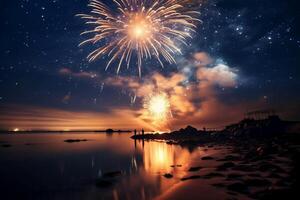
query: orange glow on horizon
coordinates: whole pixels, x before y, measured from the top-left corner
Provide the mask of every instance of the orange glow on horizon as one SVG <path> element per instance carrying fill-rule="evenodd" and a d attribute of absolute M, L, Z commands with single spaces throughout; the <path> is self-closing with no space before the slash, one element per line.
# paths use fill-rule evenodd
<path fill-rule="evenodd" d="M 59 131 L 68 131 L 85 130 L 89 131 L 100 130 L 105 130 L 109 128 L 116 130 L 122 130 L 143 129 L 147 131 L 152 131 L 157 130 L 152 125 L 139 118 L 135 117 L 136 112 L 129 109 L 121 108 L 116 108 L 107 113 L 84 111 L 76 112 L 78 111 L 70 111 L 48 108 L 13 105 L 2 108 L 3 112 L 0 116 L 0 129 L 17 131 L 24 130 L 36 130 Z"/>

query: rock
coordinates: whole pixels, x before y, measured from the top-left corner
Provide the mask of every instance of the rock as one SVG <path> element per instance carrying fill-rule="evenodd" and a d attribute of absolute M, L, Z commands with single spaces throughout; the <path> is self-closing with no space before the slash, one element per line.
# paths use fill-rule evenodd
<path fill-rule="evenodd" d="M 218 177 L 224 177 L 224 175 L 220 173 L 211 172 L 211 173 L 204 175 L 203 178 L 208 179 Z"/>
<path fill-rule="evenodd" d="M 227 186 L 227 189 L 233 191 L 240 193 L 244 193 L 242 194 L 248 193 L 248 189 L 247 185 L 244 185 L 246 184 L 240 182 L 236 182 L 236 183 L 231 184 Z"/>
<path fill-rule="evenodd" d="M 195 128 L 189 125 L 184 129 L 183 128 L 183 132 L 188 133 L 197 134 L 198 132 L 199 131 Z"/>
<path fill-rule="evenodd" d="M 203 167 L 191 167 L 188 171 L 192 172 L 193 171 L 198 171 Z"/>
<path fill-rule="evenodd" d="M 122 175 L 122 172 L 120 171 L 111 171 L 113 172 L 108 172 L 103 174 L 103 177 L 107 177 L 112 178 L 117 177 Z"/>
<path fill-rule="evenodd" d="M 112 129 L 106 129 L 105 133 L 106 132 L 107 133 L 111 133 L 116 132 Z"/>
<path fill-rule="evenodd" d="M 213 160 L 214 158 L 210 156 L 206 156 L 201 158 L 203 160 Z"/>
<path fill-rule="evenodd" d="M 181 181 L 184 181 L 192 179 L 198 179 L 202 177 L 198 175 L 193 175 L 195 176 L 192 176 L 181 178 Z"/>
<path fill-rule="evenodd" d="M 173 175 L 169 173 L 167 173 L 163 175 L 165 178 L 169 178 L 167 179 L 173 178 Z"/>
<path fill-rule="evenodd" d="M 174 168 L 177 167 L 182 167 L 182 165 L 173 165 L 169 166 Z"/>
<path fill-rule="evenodd" d="M 67 143 L 73 143 L 82 142 L 89 141 L 86 139 L 68 139 L 66 140 L 63 141 Z"/>

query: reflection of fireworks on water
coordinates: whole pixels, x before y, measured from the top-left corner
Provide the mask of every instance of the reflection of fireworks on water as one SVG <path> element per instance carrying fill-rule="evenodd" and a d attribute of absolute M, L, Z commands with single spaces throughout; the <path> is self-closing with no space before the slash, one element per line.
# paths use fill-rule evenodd
<path fill-rule="evenodd" d="M 200 21 L 193 16 L 200 14 L 198 12 L 189 10 L 182 5 L 179 0 L 113 0 L 117 7 L 118 13 L 113 12 L 104 4 L 96 0 L 91 0 L 89 4 L 92 10 L 90 15 L 83 14 L 77 15 L 88 21 L 87 24 L 91 24 L 96 27 L 92 30 L 86 31 L 81 34 L 93 33 L 93 36 L 80 44 L 91 43 L 101 46 L 88 55 L 89 62 L 107 54 L 110 59 L 107 64 L 106 69 L 115 61 L 118 61 L 117 68 L 118 73 L 123 63 L 126 63 L 127 69 L 134 54 L 136 56 L 140 76 L 141 70 L 142 60 L 154 58 L 163 66 L 161 58 L 163 58 L 169 63 L 175 63 L 174 54 L 181 53 L 178 43 L 186 44 L 187 38 L 191 38 L 191 32 L 195 31 L 195 22 Z"/>
<path fill-rule="evenodd" d="M 157 93 L 159 94 L 152 95 L 146 98 L 144 102 L 144 107 L 147 111 L 153 121 L 156 123 L 158 122 L 163 123 L 167 120 L 167 118 L 171 117 L 171 111 L 169 99 L 167 95 L 163 93 Z"/>

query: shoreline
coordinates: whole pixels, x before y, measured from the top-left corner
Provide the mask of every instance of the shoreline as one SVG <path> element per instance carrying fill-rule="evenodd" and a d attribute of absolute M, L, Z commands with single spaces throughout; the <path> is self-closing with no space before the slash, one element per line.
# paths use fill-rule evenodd
<path fill-rule="evenodd" d="M 178 183 L 169 190 L 155 199 L 196 199 L 202 197 L 205 199 L 214 199 L 213 195 L 203 196 L 199 191 L 210 191 L 211 187 L 215 187 L 220 192 L 233 199 L 277 199 L 292 198 L 297 194 L 300 187 L 300 131 L 291 128 L 291 124 L 294 125 L 300 123 L 292 123 L 283 121 L 276 117 L 263 120 L 243 120 L 239 123 L 228 126 L 223 130 L 212 132 L 198 130 L 190 126 L 170 133 L 156 134 L 135 135 L 130 138 L 136 140 L 163 141 L 170 145 L 179 145 L 192 151 L 200 147 L 211 148 L 217 148 L 222 145 L 233 149 L 221 158 L 204 158 L 202 163 L 205 164 L 204 160 L 213 160 L 217 163 L 213 171 L 207 174 L 200 173 L 206 166 L 195 166 L 194 169 L 201 169 L 196 173 L 190 173 Z M 206 183 L 207 179 L 218 181 L 213 183 Z M 199 189 L 200 184 L 202 189 Z"/>
<path fill-rule="evenodd" d="M 263 141 L 252 140 L 248 141 L 239 141 L 220 143 L 199 144 L 185 145 L 186 148 L 194 149 L 200 147 L 217 149 L 221 146 L 232 149 L 222 157 L 202 157 L 203 162 L 196 166 L 194 166 L 196 173 L 188 171 L 186 177 L 172 187 L 172 188 L 156 198 L 157 199 L 187 199 L 196 199 L 201 197 L 204 199 L 214 199 L 214 194 L 201 194 L 201 191 L 217 191 L 228 198 L 245 199 L 276 199 L 293 198 L 298 193 L 300 178 L 300 136 L 291 135 L 286 137 L 271 138 Z M 205 164 L 205 160 L 212 160 L 217 163 L 212 171 L 208 173 L 202 173 L 206 169 Z"/>

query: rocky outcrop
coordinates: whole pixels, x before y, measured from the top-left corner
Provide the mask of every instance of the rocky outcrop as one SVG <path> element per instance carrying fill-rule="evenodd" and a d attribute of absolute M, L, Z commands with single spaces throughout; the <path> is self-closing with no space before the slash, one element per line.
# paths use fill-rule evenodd
<path fill-rule="evenodd" d="M 287 122 L 282 120 L 277 116 L 271 116 L 266 119 L 259 120 L 249 119 L 244 119 L 238 123 L 226 126 L 226 128 L 220 131 L 208 131 L 198 130 L 190 125 L 177 131 L 174 131 L 170 133 L 158 134 L 154 134 L 136 135 L 131 137 L 134 139 L 157 140 L 167 140 L 167 144 L 174 144 L 189 145 L 194 144 L 215 142 L 222 141 L 222 142 L 236 140 L 253 138 L 255 139 L 260 138 L 264 138 L 275 137 L 287 133 L 288 128 L 292 123 L 293 125 L 296 123 Z"/>
<path fill-rule="evenodd" d="M 247 119 L 242 120 L 238 123 L 227 126 L 222 132 L 233 135 L 234 136 L 239 136 L 250 137 L 248 136 L 261 137 L 272 136 L 276 135 L 281 134 L 285 131 L 285 123 L 277 116 L 270 116 L 269 118 L 261 120 Z"/>

